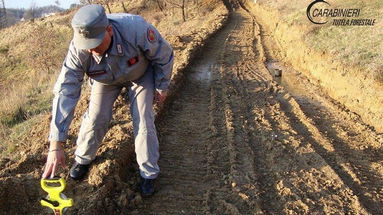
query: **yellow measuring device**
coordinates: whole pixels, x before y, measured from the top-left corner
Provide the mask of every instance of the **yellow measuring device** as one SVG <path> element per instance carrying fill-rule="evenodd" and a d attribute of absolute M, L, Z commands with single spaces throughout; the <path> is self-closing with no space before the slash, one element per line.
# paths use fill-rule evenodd
<path fill-rule="evenodd" d="M 44 206 L 51 208 L 54 212 L 55 215 L 63 215 L 64 212 L 66 208 L 73 206 L 73 199 L 69 199 L 61 192 L 65 189 L 66 185 L 64 178 L 53 178 L 51 179 L 41 179 L 41 182 L 40 182 L 42 189 L 48 193 L 47 197 L 40 200 L 41 205 Z M 54 184 L 55 185 L 60 185 L 58 186 L 50 186 Z"/>

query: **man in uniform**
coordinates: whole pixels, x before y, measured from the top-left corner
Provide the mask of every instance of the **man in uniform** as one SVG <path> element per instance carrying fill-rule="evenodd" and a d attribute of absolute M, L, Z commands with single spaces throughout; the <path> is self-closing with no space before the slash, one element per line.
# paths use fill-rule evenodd
<path fill-rule="evenodd" d="M 62 147 L 66 140 L 69 127 L 74 115 L 74 110 L 80 96 L 81 88 L 84 78 L 84 74 L 88 75 L 92 83 L 89 107 L 84 115 L 78 137 L 75 161 L 70 171 L 70 176 L 76 180 L 83 178 L 87 172 L 91 163 L 95 158 L 98 147 L 106 133 L 112 116 L 112 107 L 122 88 L 127 87 L 134 129 L 135 143 L 135 149 L 141 177 L 141 194 L 148 196 L 154 193 L 153 182 L 160 172 L 157 162 L 159 158 L 159 145 L 154 123 L 153 100 L 161 104 L 166 97 L 173 65 L 173 50 L 167 41 L 163 39 L 157 30 L 138 15 L 124 14 L 105 14 L 104 8 L 100 5 L 88 5 L 79 9 L 72 19 L 72 25 L 74 32 L 74 36 L 63 64 L 62 69 L 54 88 L 55 97 L 53 101 L 51 126 L 49 138 L 50 144 L 47 160 L 42 178 L 54 177 L 58 166 L 65 166 L 65 155 Z"/>

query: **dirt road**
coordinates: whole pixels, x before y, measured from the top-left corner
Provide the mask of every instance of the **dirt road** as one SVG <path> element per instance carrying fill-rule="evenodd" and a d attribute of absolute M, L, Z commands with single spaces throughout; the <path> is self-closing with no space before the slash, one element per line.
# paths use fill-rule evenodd
<path fill-rule="evenodd" d="M 356 115 L 348 111 L 329 98 L 304 77 L 287 67 L 280 65 L 287 73 L 284 82 L 291 82 L 304 93 L 288 92 L 292 87 L 280 87 L 278 80 L 273 77 L 267 67 L 267 63 L 279 64 L 274 60 L 272 39 L 259 26 L 251 12 L 239 7 L 232 13 L 228 24 L 209 41 L 199 58 L 194 61 L 188 72 L 188 78 L 176 99 L 158 127 L 161 137 L 161 156 L 160 163 L 162 173 L 156 184 L 158 191 L 153 197 L 145 200 L 143 206 L 132 212 L 136 214 L 383 214 L 383 199 L 382 136 L 360 121 Z"/>

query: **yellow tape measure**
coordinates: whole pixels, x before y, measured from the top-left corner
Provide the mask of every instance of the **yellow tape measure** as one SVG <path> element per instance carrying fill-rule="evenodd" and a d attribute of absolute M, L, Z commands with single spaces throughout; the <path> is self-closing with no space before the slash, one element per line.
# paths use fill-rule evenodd
<path fill-rule="evenodd" d="M 64 178 L 55 178 L 51 179 L 41 179 L 41 182 L 40 182 L 42 189 L 48 193 L 48 197 L 46 198 L 42 198 L 40 201 L 41 205 L 44 206 L 51 208 L 54 212 L 55 215 L 63 215 L 64 210 L 69 207 L 73 206 L 73 199 L 67 199 L 65 195 L 61 192 L 65 189 L 66 185 Z M 49 186 L 54 184 L 56 185 L 60 185 L 58 186 Z"/>

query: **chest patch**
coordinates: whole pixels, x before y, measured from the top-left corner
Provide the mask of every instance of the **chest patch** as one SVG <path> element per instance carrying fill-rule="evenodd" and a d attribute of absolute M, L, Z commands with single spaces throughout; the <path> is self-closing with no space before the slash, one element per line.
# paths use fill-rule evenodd
<path fill-rule="evenodd" d="M 137 63 L 139 60 L 138 56 L 134 56 L 136 57 L 133 57 L 127 60 L 128 66 L 131 66 Z"/>
<path fill-rule="evenodd" d="M 156 35 L 154 30 L 150 28 L 148 28 L 147 31 L 147 38 L 149 42 L 153 43 L 157 41 Z"/>
<path fill-rule="evenodd" d="M 104 70 L 94 70 L 92 71 L 88 71 L 87 75 L 90 77 L 93 77 L 99 75 L 105 74 L 107 72 Z"/>

